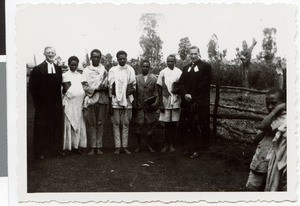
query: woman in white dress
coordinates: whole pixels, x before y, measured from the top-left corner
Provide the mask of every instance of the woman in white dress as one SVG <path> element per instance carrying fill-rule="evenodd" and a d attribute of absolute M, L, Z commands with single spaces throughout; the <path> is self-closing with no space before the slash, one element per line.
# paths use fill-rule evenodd
<path fill-rule="evenodd" d="M 85 91 L 83 90 L 84 76 L 77 71 L 79 60 L 76 56 L 71 56 L 68 60 L 69 70 L 63 74 L 63 91 L 64 97 L 63 95 L 64 115 L 64 140 L 63 149 L 70 151 L 73 149 L 74 153 L 81 154 L 82 152 L 79 148 L 86 148 L 87 144 L 86 130 L 86 126 L 83 117 L 83 102 L 85 95 Z"/>

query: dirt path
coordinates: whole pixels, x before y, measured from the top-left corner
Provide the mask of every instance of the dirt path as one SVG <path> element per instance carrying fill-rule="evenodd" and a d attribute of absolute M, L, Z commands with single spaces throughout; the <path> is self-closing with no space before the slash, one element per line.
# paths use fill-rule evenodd
<path fill-rule="evenodd" d="M 28 96 L 28 140 L 28 192 L 111 192 L 174 191 L 245 191 L 244 187 L 248 174 L 248 168 L 253 149 L 251 146 L 240 143 L 220 141 L 213 145 L 209 152 L 201 155 L 199 158 L 191 160 L 186 156 L 180 155 L 180 152 L 162 154 L 160 153 L 151 154 L 145 151 L 137 154 L 125 155 L 113 155 L 113 144 L 111 124 L 106 125 L 106 131 L 104 137 L 104 154 L 92 156 L 72 154 L 66 157 L 61 157 L 49 158 L 43 161 L 38 161 L 33 158 L 33 151 L 32 142 L 34 110 L 30 96 Z M 154 149 L 160 149 L 162 134 L 162 128 L 157 128 L 154 144 Z M 135 140 L 132 134 L 130 134 L 129 141 L 129 146 L 131 150 L 134 148 Z"/>

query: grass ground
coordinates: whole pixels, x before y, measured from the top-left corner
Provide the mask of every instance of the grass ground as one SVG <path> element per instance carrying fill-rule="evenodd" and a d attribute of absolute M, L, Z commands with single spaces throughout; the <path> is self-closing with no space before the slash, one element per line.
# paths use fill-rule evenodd
<path fill-rule="evenodd" d="M 180 155 L 180 144 L 178 143 L 176 152 L 162 154 L 158 152 L 153 155 L 143 150 L 141 153 L 128 155 L 123 154 L 119 155 L 113 155 L 113 141 L 111 124 L 108 122 L 105 127 L 104 142 L 104 154 L 92 156 L 72 154 L 65 157 L 54 157 L 40 161 L 33 159 L 33 126 L 34 108 L 32 103 L 32 99 L 28 95 L 27 109 L 28 107 L 28 130 L 27 139 L 28 157 L 28 193 L 37 192 L 129 192 L 188 191 L 246 191 L 245 185 L 248 175 L 248 167 L 254 152 L 254 146 L 231 139 L 218 138 L 212 145 L 209 152 L 202 154 L 199 158 L 191 160 L 186 156 Z M 155 130 L 154 149 L 158 150 L 161 148 L 163 129 L 159 127 Z M 135 144 L 135 139 L 132 133 L 130 133 L 129 140 L 129 148 L 133 151 Z"/>

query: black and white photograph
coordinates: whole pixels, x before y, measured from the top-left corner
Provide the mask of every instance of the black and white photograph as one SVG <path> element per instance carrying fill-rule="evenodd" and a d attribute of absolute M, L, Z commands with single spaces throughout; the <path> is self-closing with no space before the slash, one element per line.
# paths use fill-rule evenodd
<path fill-rule="evenodd" d="M 18 190 L 20 201 L 74 200 L 95 201 L 131 200 L 192 201 L 255 201 L 259 200 L 296 201 L 296 153 L 294 84 L 295 79 L 295 45 L 294 38 L 296 31 L 295 19 L 296 7 L 288 4 L 132 4 L 40 4 L 17 4 L 16 21 L 16 54 L 18 86 L 19 132 L 16 146 L 18 178 Z"/>

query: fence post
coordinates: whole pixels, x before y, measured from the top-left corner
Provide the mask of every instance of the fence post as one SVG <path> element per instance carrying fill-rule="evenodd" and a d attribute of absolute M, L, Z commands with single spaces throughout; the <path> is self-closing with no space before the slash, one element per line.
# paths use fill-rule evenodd
<path fill-rule="evenodd" d="M 216 65 L 217 69 L 216 70 L 216 89 L 215 100 L 213 112 L 213 137 L 215 142 L 217 138 L 217 117 L 219 101 L 219 94 L 220 86 L 220 82 L 219 78 L 220 80 L 219 73 L 220 65 L 219 61 Z"/>

